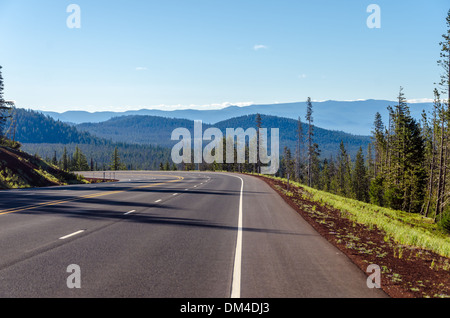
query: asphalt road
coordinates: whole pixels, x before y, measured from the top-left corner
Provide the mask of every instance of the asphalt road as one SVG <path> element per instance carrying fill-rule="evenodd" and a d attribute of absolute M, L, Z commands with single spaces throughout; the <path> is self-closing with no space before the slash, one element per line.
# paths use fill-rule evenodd
<path fill-rule="evenodd" d="M 317 233 L 264 182 L 254 177 L 234 174 L 188 172 L 117 172 L 115 176 L 121 182 L 0 192 L 0 297 L 26 297 L 65 298 L 69 297 L 160 298 L 275 298 L 345 297 L 358 298 L 387 297 L 381 290 L 367 288 L 367 277 L 352 262 Z M 72 271 L 71 265 L 77 265 L 78 270 Z M 97 172 L 96 177 L 104 176 Z"/>

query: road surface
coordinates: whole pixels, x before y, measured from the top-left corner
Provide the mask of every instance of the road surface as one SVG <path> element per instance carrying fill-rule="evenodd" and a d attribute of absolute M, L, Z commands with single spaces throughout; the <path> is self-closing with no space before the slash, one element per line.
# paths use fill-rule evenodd
<path fill-rule="evenodd" d="M 264 182 L 251 176 L 220 173 L 182 172 L 116 172 L 115 177 L 121 182 L 35 189 L 0 191 L 0 297 L 27 297 L 64 298 L 68 297 L 163 298 L 236 298 L 387 297 L 381 290 L 367 288 L 367 277 L 350 260 L 315 231 Z M 103 177 L 98 171 L 94 177 Z"/>

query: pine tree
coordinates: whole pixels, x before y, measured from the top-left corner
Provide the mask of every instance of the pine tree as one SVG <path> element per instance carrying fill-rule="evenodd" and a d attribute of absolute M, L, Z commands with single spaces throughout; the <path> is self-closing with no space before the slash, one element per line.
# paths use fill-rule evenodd
<path fill-rule="evenodd" d="M 295 177 L 297 181 L 302 182 L 302 156 L 303 136 L 303 130 L 301 118 L 299 116 L 297 123 L 297 141 L 296 148 L 295 169 Z"/>
<path fill-rule="evenodd" d="M 353 188 L 353 192 L 356 200 L 367 202 L 368 200 L 368 191 L 367 172 L 365 164 L 363 152 L 361 146 L 357 153 L 355 163 L 353 175 L 353 180 L 352 184 Z"/>
<path fill-rule="evenodd" d="M 71 171 L 87 171 L 89 170 L 89 166 L 86 157 L 78 146 L 75 146 L 75 151 L 72 157 L 71 163 L 69 165 Z"/>
<path fill-rule="evenodd" d="M 260 151 L 261 137 L 260 131 L 262 127 L 262 119 L 260 114 L 259 113 L 256 115 L 256 119 L 257 137 L 257 159 L 255 169 L 257 174 L 261 172 Z"/>
<path fill-rule="evenodd" d="M 370 142 L 368 145 L 367 152 L 367 173 L 368 181 L 372 180 L 375 176 L 375 165 L 373 157 L 373 146 Z"/>
<path fill-rule="evenodd" d="M 4 126 L 6 122 L 6 117 L 5 119 L 4 113 L 6 109 L 6 103 L 3 97 L 4 92 L 3 94 L 4 87 L 2 74 L 1 70 L 2 68 L 0 65 L 0 139 L 3 138 L 3 134 Z"/>
<path fill-rule="evenodd" d="M 351 197 L 351 173 L 350 158 L 344 144 L 341 140 L 339 155 L 337 161 L 338 159 L 337 165 L 338 163 L 337 172 L 337 194 L 341 195 L 345 197 Z"/>
<path fill-rule="evenodd" d="M 329 189 L 328 191 L 334 194 L 337 194 L 339 186 L 338 185 L 338 175 L 336 166 L 335 161 L 332 156 L 330 159 L 328 160 L 329 172 L 329 178 L 330 180 L 329 185 Z"/>
<path fill-rule="evenodd" d="M 56 156 L 56 151 L 54 151 L 54 155 L 51 162 L 53 162 L 51 163 L 56 166 L 58 165 L 57 154 Z"/>
<path fill-rule="evenodd" d="M 439 113 L 440 129 L 439 136 L 440 134 L 438 147 L 439 155 L 437 163 L 438 175 L 436 198 L 436 206 L 434 214 L 434 219 L 436 220 L 442 216 L 445 206 L 448 202 L 446 191 L 447 185 L 447 164 L 448 158 L 449 136 L 450 104 L 450 9 L 446 18 L 447 32 L 442 35 L 443 40 L 439 43 L 441 47 L 440 58 L 441 58 L 438 63 L 442 70 L 441 80 L 439 84 L 442 94 L 447 94 L 447 100 L 442 101 Z"/>
<path fill-rule="evenodd" d="M 282 161 L 282 168 L 281 166 L 282 172 L 282 177 L 287 177 L 289 174 L 289 178 L 292 180 L 295 170 L 294 165 L 295 161 L 292 159 L 291 150 L 287 147 L 285 147 L 283 156 Z"/>
<path fill-rule="evenodd" d="M 321 179 L 320 183 L 322 187 L 322 190 L 329 192 L 331 191 L 331 177 L 330 166 L 327 159 L 326 158 L 323 160 L 321 174 Z"/>
<path fill-rule="evenodd" d="M 450 11 L 449 9 L 446 19 L 446 23 L 447 29 L 446 33 L 442 35 L 443 40 L 439 44 L 441 47 L 440 58 L 441 58 L 438 62 L 438 67 L 439 65 L 443 72 L 441 75 L 441 80 L 439 85 L 443 94 L 447 93 L 448 98 L 446 104 L 450 103 Z"/>
<path fill-rule="evenodd" d="M 114 171 L 123 170 L 127 169 L 126 168 L 124 164 L 121 161 L 118 151 L 118 147 L 116 146 L 113 152 L 111 164 L 110 165 L 110 169 Z"/>
<path fill-rule="evenodd" d="M 0 66 L 0 142 L 5 138 L 4 131 L 7 120 L 11 117 L 11 110 L 12 108 L 10 104 L 4 100 L 4 86 L 2 74 L 2 66 Z"/>
<path fill-rule="evenodd" d="M 307 154 L 308 158 L 307 169 L 307 182 L 308 186 L 312 187 L 312 164 L 314 148 L 313 147 L 313 138 L 314 134 L 313 127 L 312 122 L 313 124 L 313 108 L 312 104 L 311 99 L 312 98 L 308 97 L 307 102 L 306 121 L 308 124 L 307 140 L 308 148 Z"/>
<path fill-rule="evenodd" d="M 63 152 L 63 153 L 61 161 L 61 166 L 64 171 L 68 171 L 69 169 L 69 160 L 67 152 L 67 148 L 65 146 Z"/>
<path fill-rule="evenodd" d="M 313 143 L 313 150 L 311 156 L 311 183 L 312 187 L 314 187 L 320 190 L 322 189 L 322 185 L 320 176 L 321 172 L 321 167 L 320 154 L 321 152 L 317 143 Z"/>
<path fill-rule="evenodd" d="M 436 173 L 437 152 L 437 148 L 436 135 L 438 122 L 437 121 L 437 114 L 439 110 L 440 98 L 439 92 L 436 88 L 434 91 L 434 105 L 432 113 L 432 118 L 429 123 L 425 111 L 422 115 L 422 119 L 423 123 L 422 125 L 423 137 L 426 142 L 425 150 L 426 154 L 426 162 L 425 164 L 427 168 L 428 182 L 424 204 L 421 212 L 424 216 L 428 216 L 432 202 L 435 189 Z"/>
<path fill-rule="evenodd" d="M 392 109 L 390 109 L 390 124 L 388 138 L 389 145 L 386 149 L 389 160 L 382 174 L 382 178 L 375 181 L 374 185 L 381 185 L 381 179 L 383 182 L 385 204 L 391 208 L 401 210 L 415 212 L 419 212 L 422 207 L 424 197 L 425 177 L 424 163 L 425 145 L 420 125 L 410 114 L 409 107 L 404 96 L 403 90 L 401 87 L 398 98 L 398 104 Z M 378 192 L 371 188 L 371 199 L 376 198 Z"/>
<path fill-rule="evenodd" d="M 374 146 L 375 157 L 374 161 L 373 172 L 373 177 L 376 177 L 378 174 L 383 172 L 384 162 L 383 158 L 386 153 L 386 145 L 385 128 L 382 119 L 381 115 L 378 111 L 375 116 L 374 127 L 372 134 L 372 142 Z"/>
<path fill-rule="evenodd" d="M 372 179 L 369 186 L 369 193 L 370 203 L 383 207 L 385 206 L 385 181 L 384 176 L 380 175 L 378 175 L 378 176 Z"/>

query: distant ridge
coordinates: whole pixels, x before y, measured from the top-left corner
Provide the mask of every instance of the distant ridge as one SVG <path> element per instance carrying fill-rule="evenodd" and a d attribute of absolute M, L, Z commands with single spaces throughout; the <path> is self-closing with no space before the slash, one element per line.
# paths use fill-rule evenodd
<path fill-rule="evenodd" d="M 104 122 L 98 123 L 90 123 L 80 124 L 75 126 L 79 132 L 87 133 L 104 139 L 108 139 L 117 142 L 130 142 L 140 144 L 146 144 L 157 145 L 172 148 L 178 141 L 171 141 L 171 134 L 174 129 L 179 128 L 188 128 L 193 135 L 194 121 L 185 119 L 173 119 L 154 116 L 140 116 L 128 116 L 116 117 Z M 315 133 L 314 142 L 318 143 L 324 157 L 328 157 L 334 155 L 338 152 L 341 139 L 345 143 L 350 154 L 355 155 L 361 146 L 365 151 L 370 141 L 370 136 L 359 136 L 339 131 L 334 131 L 321 128 L 315 126 L 314 133 Z M 296 146 L 297 137 L 296 133 L 298 124 L 297 120 L 277 116 L 261 115 L 263 128 L 278 128 L 280 137 L 280 151 L 287 147 L 294 151 Z M 243 115 L 245 116 L 234 117 L 217 123 L 213 125 L 203 124 L 203 130 L 213 127 L 220 129 L 225 136 L 227 128 L 241 128 L 246 129 L 251 127 L 255 128 L 256 119 L 256 115 Z M 303 131 L 307 132 L 307 126 L 303 122 Z"/>
<path fill-rule="evenodd" d="M 59 159 L 65 144 L 71 153 L 75 145 L 79 145 L 83 152 L 100 163 L 110 162 L 110 155 L 117 145 L 120 151 L 129 161 L 134 160 L 133 167 L 153 168 L 168 157 L 171 149 L 178 141 L 171 140 L 171 134 L 175 128 L 186 128 L 193 132 L 194 120 L 167 118 L 155 116 L 128 116 L 116 117 L 102 123 L 88 123 L 76 125 L 70 125 L 57 121 L 50 117 L 31 110 L 17 109 L 17 123 L 16 140 L 23 144 L 25 150 L 31 153 L 38 152 L 41 156 L 52 158 L 55 150 Z M 370 136 L 359 136 L 343 132 L 324 129 L 316 127 L 315 132 L 314 142 L 318 143 L 323 157 L 327 157 L 337 154 L 341 140 L 346 144 L 348 152 L 353 156 L 361 146 L 365 151 L 370 141 Z M 283 152 L 285 146 L 295 152 L 297 137 L 297 120 L 275 116 L 261 115 L 263 128 L 279 128 L 280 136 L 280 151 Z M 214 127 L 218 128 L 225 134 L 227 128 L 244 128 L 255 127 L 256 115 L 252 114 L 231 118 L 212 125 L 204 124 L 203 129 Z M 306 123 L 303 123 L 303 132 L 307 131 Z M 145 167 L 141 166 L 145 160 Z M 148 156 L 147 160 L 143 157 Z"/>
<path fill-rule="evenodd" d="M 222 109 L 212 110 L 196 110 L 192 109 L 168 111 L 161 110 L 143 109 L 134 111 L 116 112 L 101 112 L 69 111 L 62 113 L 43 111 L 41 112 L 57 120 L 74 124 L 87 123 L 98 123 L 103 122 L 115 117 L 135 115 L 157 116 L 161 117 L 194 120 L 201 120 L 205 123 L 210 124 L 214 124 L 231 118 L 259 113 L 265 115 L 271 115 L 293 119 L 300 117 L 304 120 L 306 106 L 305 102 L 294 102 L 292 103 L 286 103 L 243 106 L 230 106 Z M 314 124 L 325 129 L 341 131 L 357 135 L 370 135 L 376 112 L 380 112 L 385 122 L 388 115 L 387 106 L 393 106 L 398 102 L 385 100 L 375 100 L 371 99 L 362 101 L 333 101 L 313 102 L 314 118 Z M 411 115 L 420 120 L 422 110 L 430 111 L 433 103 L 410 103 Z"/>

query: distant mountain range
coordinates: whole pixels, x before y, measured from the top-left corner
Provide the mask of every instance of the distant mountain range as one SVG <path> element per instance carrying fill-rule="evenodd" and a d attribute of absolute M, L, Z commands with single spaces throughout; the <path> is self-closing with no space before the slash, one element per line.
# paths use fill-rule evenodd
<path fill-rule="evenodd" d="M 178 142 L 171 140 L 172 131 L 177 128 L 186 128 L 193 132 L 194 121 L 186 119 L 178 119 L 150 116 L 125 116 L 113 118 L 107 121 L 98 123 L 87 123 L 76 125 L 67 124 L 35 111 L 17 109 L 17 122 L 16 139 L 25 145 L 30 151 L 42 153 L 39 149 L 47 148 L 45 155 L 51 154 L 51 144 L 60 145 L 57 149 L 62 149 L 61 145 L 68 144 L 72 148 L 76 145 L 90 145 L 89 150 L 93 152 L 95 146 L 100 153 L 102 148 L 107 149 L 108 156 L 112 147 L 119 142 L 123 148 L 127 145 L 137 145 L 148 148 L 155 153 L 166 153 L 165 149 L 169 149 Z M 327 130 L 315 126 L 314 135 L 314 142 L 319 145 L 323 157 L 335 156 L 339 149 L 340 141 L 344 142 L 349 153 L 354 156 L 361 146 L 365 151 L 370 141 L 370 136 L 359 136 L 337 131 Z M 280 128 L 280 152 L 283 152 L 284 147 L 289 147 L 294 153 L 297 139 L 297 120 L 274 116 L 262 115 L 262 127 L 267 128 Z M 225 136 L 226 128 L 241 128 L 245 129 L 256 126 L 256 115 L 246 115 L 222 121 L 213 125 L 203 124 L 203 130 L 213 127 L 219 128 Z M 307 132 L 307 125 L 303 123 L 303 132 Z"/>
<path fill-rule="evenodd" d="M 145 109 L 133 111 L 117 112 L 101 112 L 69 111 L 62 113 L 43 111 L 41 112 L 57 120 L 64 122 L 76 124 L 87 123 L 98 123 L 110 120 L 115 117 L 138 115 L 155 116 L 167 118 L 172 118 L 192 120 L 201 120 L 205 123 L 210 124 L 215 124 L 222 121 L 237 117 L 259 113 L 265 115 L 269 115 L 294 119 L 300 118 L 304 121 L 306 110 L 306 102 L 296 102 L 294 103 L 287 103 L 260 105 L 254 105 L 242 107 L 234 106 L 216 110 L 181 110 L 169 111 Z M 386 122 L 388 116 L 387 107 L 396 105 L 396 101 L 380 100 L 367 100 L 363 101 L 335 101 L 313 102 L 313 114 L 315 127 L 316 126 L 331 130 L 342 131 L 356 135 L 370 135 L 376 112 L 380 113 Z M 413 103 L 409 104 L 412 116 L 419 119 L 423 110 L 430 112 L 433 103 Z"/>
<path fill-rule="evenodd" d="M 193 137 L 194 123 L 192 120 L 182 119 L 174 119 L 151 116 L 124 116 L 118 117 L 100 123 L 87 123 L 75 125 L 78 131 L 116 142 L 122 142 L 157 145 L 163 147 L 172 147 L 179 141 L 172 141 L 171 138 L 172 131 L 177 128 L 187 128 Z M 350 154 L 355 155 L 360 146 L 366 151 L 370 140 L 370 136 L 358 136 L 339 131 L 334 131 L 315 127 L 314 130 L 314 142 L 318 144 L 324 157 L 336 155 L 339 149 L 340 141 L 344 142 Z M 263 128 L 267 128 L 269 133 L 271 128 L 278 128 L 280 139 L 280 153 L 286 147 L 290 148 L 293 153 L 296 149 L 298 121 L 293 119 L 266 115 L 261 115 Z M 245 130 L 256 125 L 256 115 L 244 115 L 219 122 L 213 125 L 203 124 L 203 130 L 213 127 L 220 129 L 225 137 L 227 128 L 242 128 Z M 304 146 L 306 143 L 306 137 L 307 127 L 306 123 L 302 123 L 302 127 L 304 135 Z M 270 149 L 270 141 L 268 145 Z"/>

